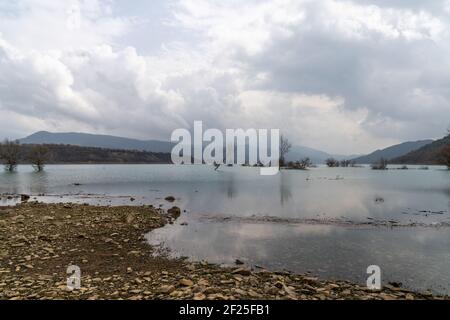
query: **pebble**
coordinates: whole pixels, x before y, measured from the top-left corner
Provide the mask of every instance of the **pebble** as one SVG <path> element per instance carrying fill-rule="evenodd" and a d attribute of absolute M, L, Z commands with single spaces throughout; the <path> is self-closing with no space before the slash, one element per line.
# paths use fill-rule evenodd
<path fill-rule="evenodd" d="M 189 287 L 194 285 L 193 281 L 188 279 L 181 279 L 180 282 L 181 285 Z"/>
<path fill-rule="evenodd" d="M 327 281 L 308 275 L 298 275 L 285 272 L 272 273 L 266 270 L 255 272 L 242 266 L 242 260 L 236 259 L 238 267 L 228 268 L 202 262 L 193 262 L 153 258 L 151 247 L 145 244 L 143 235 L 150 230 L 163 226 L 166 220 L 164 210 L 151 207 L 106 207 L 83 205 L 46 205 L 29 202 L 10 208 L 7 216 L 2 216 L 0 226 L 0 299 L 93 299 L 128 299 L 132 300 L 159 299 L 227 300 L 234 299 L 308 299 L 315 300 L 338 299 L 401 299 L 405 300 L 449 298 L 436 296 L 430 292 L 416 293 L 402 288 L 395 282 L 378 291 L 369 291 L 365 287 L 343 281 Z M 67 266 L 81 260 L 82 286 L 80 290 L 69 291 L 65 282 Z M 174 206 L 168 213 L 171 219 L 175 219 L 182 211 Z"/>

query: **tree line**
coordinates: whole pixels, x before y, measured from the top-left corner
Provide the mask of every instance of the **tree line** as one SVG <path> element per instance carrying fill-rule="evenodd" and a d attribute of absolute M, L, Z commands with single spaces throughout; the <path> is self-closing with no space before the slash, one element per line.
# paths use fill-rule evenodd
<path fill-rule="evenodd" d="M 170 153 L 156 153 L 147 151 L 135 150 L 112 149 L 60 144 L 47 144 L 41 145 L 21 144 L 17 141 L 11 140 L 4 140 L 0 145 L 0 165 L 4 165 L 4 168 L 8 171 L 14 172 L 19 164 L 31 164 L 37 172 L 44 170 L 46 164 L 157 164 L 171 164 L 171 157 Z"/>
<path fill-rule="evenodd" d="M 356 162 L 351 160 L 342 160 L 340 161 L 333 158 L 329 158 L 327 159 L 326 160 L 326 165 L 329 167 L 354 167 L 356 164 Z"/>

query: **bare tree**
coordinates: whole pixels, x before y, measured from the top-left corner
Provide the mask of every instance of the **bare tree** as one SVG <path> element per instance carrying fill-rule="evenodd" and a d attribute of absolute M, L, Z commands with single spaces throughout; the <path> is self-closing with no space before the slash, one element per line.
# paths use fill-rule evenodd
<path fill-rule="evenodd" d="M 299 161 L 299 165 L 300 169 L 305 170 L 312 165 L 312 162 L 309 157 L 307 157 Z"/>
<path fill-rule="evenodd" d="M 372 169 L 377 170 L 387 170 L 388 161 L 386 159 L 382 158 L 380 158 L 378 162 L 371 165 Z"/>
<path fill-rule="evenodd" d="M 28 157 L 36 171 L 40 172 L 43 171 L 46 162 L 48 158 L 49 149 L 46 146 L 42 145 L 37 145 L 32 147 L 29 153 Z"/>
<path fill-rule="evenodd" d="M 19 161 L 20 151 L 20 145 L 18 141 L 11 141 L 7 139 L 0 145 L 0 157 L 3 161 L 5 165 L 5 170 L 9 171 L 11 172 L 15 170 L 17 166 Z"/>
<path fill-rule="evenodd" d="M 351 161 L 349 160 L 344 160 L 340 161 L 340 166 L 343 167 L 349 167 L 351 165 Z"/>
<path fill-rule="evenodd" d="M 304 158 L 295 162 L 291 161 L 287 163 L 287 167 L 290 169 L 306 170 L 307 169 L 313 165 L 312 162 L 309 157 L 305 157 L 307 158 Z"/>
<path fill-rule="evenodd" d="M 290 149 L 292 148 L 292 144 L 289 142 L 287 138 L 282 135 L 281 134 L 280 141 L 280 147 L 279 145 L 280 151 L 280 159 L 279 164 L 280 166 L 284 166 L 285 161 L 285 157 L 288 152 L 289 154 Z"/>
<path fill-rule="evenodd" d="M 328 158 L 327 160 L 326 158 L 326 163 L 328 167 L 338 167 L 339 165 L 339 161 L 333 158 Z"/>

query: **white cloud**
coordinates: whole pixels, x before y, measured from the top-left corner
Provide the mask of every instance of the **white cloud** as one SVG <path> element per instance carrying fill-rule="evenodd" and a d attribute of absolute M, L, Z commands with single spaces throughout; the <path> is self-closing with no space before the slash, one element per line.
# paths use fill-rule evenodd
<path fill-rule="evenodd" d="M 415 12 L 411 10 L 386 8 L 382 8 L 375 5 L 363 6 L 347 1 L 341 2 L 332 0 L 330 1 L 325 1 L 319 16 L 323 19 L 325 25 L 330 31 L 339 32 L 351 38 L 361 39 L 366 39 L 371 38 L 375 34 L 388 39 L 401 39 L 410 40 L 429 39 L 437 41 L 442 40 L 446 28 L 444 23 L 429 13 L 423 11 Z"/>
<path fill-rule="evenodd" d="M 4 37 L 14 40 L 14 45 L 22 49 L 47 50 L 59 50 L 93 46 L 102 43 L 113 44 L 116 37 L 126 34 L 140 19 L 133 17 L 122 17 L 114 15 L 112 9 L 113 1 L 86 0 L 56 1 L 52 0 L 19 0 L 10 5 L 9 9 L 0 13 L 0 29 Z M 79 11 L 79 17 L 76 16 Z"/>
<path fill-rule="evenodd" d="M 333 152 L 350 153 L 364 152 L 407 139 L 438 137 L 444 132 L 450 118 L 450 64 L 447 57 L 450 52 L 448 14 L 443 13 L 445 2 L 426 6 L 421 2 L 393 2 L 320 0 L 227 1 L 183 0 L 171 2 L 170 11 L 160 18 L 161 30 L 157 29 L 154 14 L 149 25 L 147 12 L 131 17 L 121 14 L 115 1 L 84 0 L 68 2 L 45 0 L 21 0 L 0 7 L 0 135 L 24 135 L 36 130 L 81 131 L 108 133 L 134 137 L 167 139 L 174 128 L 191 126 L 194 120 L 202 120 L 210 127 L 280 127 L 296 142 Z M 139 29 L 133 36 L 141 35 L 140 43 L 160 40 L 156 52 L 146 52 L 146 45 L 126 46 L 127 35 Z M 79 25 L 70 19 L 78 7 L 80 12 Z"/>

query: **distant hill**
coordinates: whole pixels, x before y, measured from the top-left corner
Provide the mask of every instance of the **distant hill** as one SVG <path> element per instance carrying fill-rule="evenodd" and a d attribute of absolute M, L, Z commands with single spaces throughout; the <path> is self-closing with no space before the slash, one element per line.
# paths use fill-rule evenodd
<path fill-rule="evenodd" d="M 44 131 L 40 131 L 20 140 L 21 144 L 59 144 L 101 148 L 114 149 L 135 150 L 157 152 L 170 153 L 172 149 L 172 143 L 167 141 L 151 140 L 140 140 L 107 135 L 102 135 L 82 133 L 53 133 Z"/>
<path fill-rule="evenodd" d="M 450 135 L 435 141 L 430 144 L 426 145 L 403 156 L 392 159 L 390 162 L 396 164 L 430 164 L 428 165 L 437 164 L 442 164 L 441 155 L 442 150 L 445 146 L 450 144 Z"/>
<path fill-rule="evenodd" d="M 304 158 L 309 157 L 313 163 L 317 164 L 321 164 L 325 163 L 326 159 L 331 158 L 338 160 L 351 159 L 358 155 L 347 155 L 349 156 L 341 155 L 335 155 L 319 150 L 303 146 L 293 146 L 290 151 L 286 156 L 286 161 L 296 161 Z"/>
<path fill-rule="evenodd" d="M 111 149 L 136 150 L 154 152 L 170 153 L 174 144 L 168 141 L 150 140 L 141 140 L 114 136 L 83 133 L 53 133 L 44 131 L 40 131 L 20 140 L 21 144 L 50 144 L 55 145 L 60 144 L 67 145 L 102 148 Z M 334 155 L 315 149 L 302 146 L 293 146 L 291 150 L 286 157 L 288 161 L 296 161 L 308 156 L 316 164 L 325 163 L 325 159 L 332 157 L 338 160 L 355 158 L 356 155 L 347 156 L 339 155 Z"/>
<path fill-rule="evenodd" d="M 146 164 L 167 163 L 171 163 L 171 157 L 170 153 L 156 153 L 144 151 L 123 150 L 76 146 L 57 144 L 59 145 L 48 144 L 44 144 L 49 150 L 46 163 L 51 164 L 128 164 Z M 22 144 L 20 152 L 20 163 L 25 164 L 29 163 L 29 155 L 33 145 L 29 144 Z"/>
<path fill-rule="evenodd" d="M 407 142 L 403 143 L 386 148 L 381 150 L 377 150 L 367 155 L 356 158 L 352 160 L 359 164 L 371 164 L 377 162 L 381 157 L 388 160 L 400 157 L 407 154 L 412 151 L 416 150 L 425 146 L 433 142 L 433 140 L 419 140 L 421 141 Z"/>

